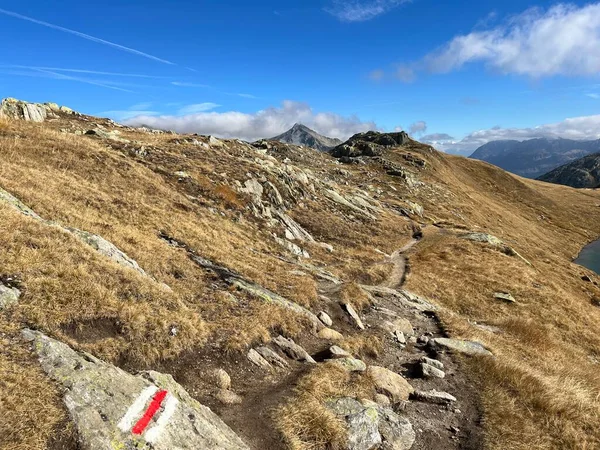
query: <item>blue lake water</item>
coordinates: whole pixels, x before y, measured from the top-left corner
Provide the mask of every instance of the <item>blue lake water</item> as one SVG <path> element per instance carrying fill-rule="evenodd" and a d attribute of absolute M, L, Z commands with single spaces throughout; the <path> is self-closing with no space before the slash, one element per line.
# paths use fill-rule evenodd
<path fill-rule="evenodd" d="M 577 258 L 574 262 L 585 267 L 592 270 L 598 274 L 600 274 L 600 240 L 597 240 L 584 247 L 581 252 Z"/>

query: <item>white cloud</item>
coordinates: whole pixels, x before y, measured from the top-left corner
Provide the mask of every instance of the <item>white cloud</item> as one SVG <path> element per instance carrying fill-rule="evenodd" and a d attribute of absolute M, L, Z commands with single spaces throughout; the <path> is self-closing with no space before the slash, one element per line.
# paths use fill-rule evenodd
<path fill-rule="evenodd" d="M 384 78 L 385 74 L 385 72 L 384 71 L 380 69 L 376 69 L 376 70 L 371 71 L 368 76 L 372 81 L 380 81 Z"/>
<path fill-rule="evenodd" d="M 29 17 L 10 11 L 4 9 L 0 9 L 0 14 L 6 15 L 40 25 L 49 28 L 77 36 L 84 39 L 108 46 L 133 54 L 140 56 L 159 62 L 170 65 L 176 65 L 173 62 L 145 53 L 141 51 L 118 44 L 86 34 L 77 31 Z"/>
<path fill-rule="evenodd" d="M 225 112 L 203 112 L 179 116 L 162 116 L 140 115 L 125 122 L 134 126 L 147 125 L 155 128 L 168 129 L 183 133 L 190 133 L 209 134 L 226 138 L 239 138 L 251 141 L 261 138 L 273 137 L 287 130 L 296 123 L 301 123 L 327 136 L 345 139 L 356 133 L 365 131 L 379 129 L 374 122 L 364 122 L 355 117 L 344 117 L 337 114 L 326 112 L 314 112 L 308 104 L 286 100 L 281 107 L 272 107 L 249 114 L 235 111 Z"/>
<path fill-rule="evenodd" d="M 577 140 L 591 140 L 600 139 L 600 115 L 591 115 L 572 118 L 568 118 L 560 122 L 529 128 L 509 128 L 495 127 L 490 129 L 475 131 L 460 140 L 455 140 L 450 136 L 440 134 L 423 136 L 420 141 L 429 143 L 439 150 L 468 155 L 485 143 L 496 140 L 524 140 L 536 138 L 561 138 Z"/>
<path fill-rule="evenodd" d="M 593 99 L 600 99 L 600 94 L 596 93 L 587 93 L 586 96 Z"/>
<path fill-rule="evenodd" d="M 395 76 L 397 79 L 405 83 L 409 83 L 413 82 L 416 78 L 416 75 L 414 69 L 410 67 L 405 65 L 401 65 L 396 69 Z"/>
<path fill-rule="evenodd" d="M 423 61 L 430 71 L 443 73 L 458 69 L 467 63 L 479 61 L 500 72 L 530 76 L 536 78 L 555 75 L 597 75 L 600 71 L 600 3 L 579 6 L 565 4 L 557 4 L 546 11 L 536 8 L 527 10 L 498 27 L 481 31 L 474 31 L 466 35 L 457 36 L 439 50 L 427 56 Z"/>
<path fill-rule="evenodd" d="M 409 134 L 412 135 L 416 135 L 423 134 L 427 129 L 427 123 L 424 121 L 418 121 L 410 125 L 409 130 Z"/>
<path fill-rule="evenodd" d="M 201 84 L 197 83 L 187 82 L 174 81 L 170 83 L 175 86 L 182 87 L 202 88 L 210 88 L 211 86 L 205 84 Z"/>
<path fill-rule="evenodd" d="M 358 22 L 367 21 L 387 12 L 410 0 L 332 0 L 331 5 L 324 10 L 341 21 L 346 22 Z"/>
<path fill-rule="evenodd" d="M 216 108 L 220 106 L 219 104 L 208 102 L 204 102 L 206 103 L 192 104 L 183 107 L 178 110 L 179 115 L 186 115 L 209 111 Z"/>

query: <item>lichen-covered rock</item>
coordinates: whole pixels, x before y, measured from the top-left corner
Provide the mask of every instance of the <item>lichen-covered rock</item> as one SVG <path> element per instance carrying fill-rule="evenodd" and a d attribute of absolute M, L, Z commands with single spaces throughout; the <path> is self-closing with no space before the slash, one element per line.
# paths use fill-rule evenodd
<path fill-rule="evenodd" d="M 363 330 L 366 328 L 365 327 L 359 315 L 351 303 L 345 303 L 342 305 L 352 320 L 359 329 Z"/>
<path fill-rule="evenodd" d="M 348 433 L 347 445 L 343 448 L 347 450 L 371 450 L 375 449 L 392 450 L 409 450 L 415 442 L 415 434 L 412 425 L 408 419 L 400 416 L 390 409 L 373 402 L 367 401 L 360 402 L 352 398 L 344 397 L 328 401 L 326 405 L 330 410 L 345 422 Z"/>
<path fill-rule="evenodd" d="M 289 366 L 288 362 L 280 356 L 274 351 L 268 347 L 263 346 L 257 348 L 256 351 L 266 360 L 270 363 L 279 367 L 284 368 Z"/>
<path fill-rule="evenodd" d="M 229 450 L 248 450 L 247 445 L 213 412 L 193 399 L 171 376 L 155 372 L 145 372 L 135 376 L 85 353 L 78 353 L 66 345 L 35 331 L 23 330 L 23 336 L 31 343 L 44 371 L 65 390 L 63 399 L 77 431 L 79 446 L 82 450 L 104 450 L 144 448 L 159 450 L 214 448 Z"/>
<path fill-rule="evenodd" d="M 247 355 L 248 360 L 257 366 L 266 369 L 271 369 L 272 367 L 270 363 L 261 355 L 254 349 L 250 349 Z"/>
<path fill-rule="evenodd" d="M 341 357 L 343 358 L 329 359 L 325 361 L 337 365 L 342 368 L 349 372 L 364 372 L 367 367 L 365 363 L 362 360 L 351 357 Z"/>

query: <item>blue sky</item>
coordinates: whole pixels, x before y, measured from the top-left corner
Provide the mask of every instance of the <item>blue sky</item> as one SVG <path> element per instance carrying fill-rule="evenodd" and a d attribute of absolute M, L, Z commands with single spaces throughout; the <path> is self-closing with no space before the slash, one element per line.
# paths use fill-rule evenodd
<path fill-rule="evenodd" d="M 251 139 L 275 135 L 299 121 L 325 134 L 344 138 L 355 132 L 373 128 L 389 131 L 402 128 L 444 150 L 468 153 L 481 144 L 492 139 L 561 136 L 579 139 L 600 138 L 600 3 L 525 2 L 512 0 L 468 2 L 423 0 L 209 1 L 105 0 L 102 4 L 67 0 L 58 3 L 34 0 L 0 6 L 0 31 L 0 94 L 38 102 L 53 101 L 88 114 L 109 116 L 117 120 L 185 131 Z"/>

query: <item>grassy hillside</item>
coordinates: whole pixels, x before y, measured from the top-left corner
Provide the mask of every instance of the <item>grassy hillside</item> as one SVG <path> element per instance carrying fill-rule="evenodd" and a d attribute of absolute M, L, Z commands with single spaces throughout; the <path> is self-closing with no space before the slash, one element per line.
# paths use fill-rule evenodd
<path fill-rule="evenodd" d="M 10 277 L 22 293 L 19 303 L 0 315 L 0 378 L 1 382 L 0 447 L 14 449 L 69 448 L 74 438 L 57 386 L 45 377 L 18 334 L 23 326 L 37 329 L 68 344 L 131 371 L 152 368 L 171 374 L 197 398 L 208 403 L 201 378 L 206 367 L 227 366 L 250 393 L 273 393 L 263 425 L 284 448 L 334 448 L 344 442 L 339 421 L 325 413 L 317 423 L 306 423 L 327 397 L 343 393 L 366 397 L 374 393 L 367 376 L 350 376 L 326 365 L 295 370 L 272 391 L 273 379 L 253 373 L 244 357 L 248 349 L 281 334 L 295 338 L 310 350 L 319 351 L 323 345 L 311 333 L 307 318 L 224 283 L 215 272 L 202 269 L 189 255 L 199 255 L 316 313 L 327 308 L 327 298 L 349 298 L 366 317 L 374 302 L 359 285 L 377 285 L 389 279 L 395 267 L 387 257 L 408 243 L 420 228 L 424 237 L 409 251 L 405 287 L 437 305 L 441 327 L 451 336 L 480 341 L 494 353 L 494 359 L 460 359 L 460 370 L 478 389 L 485 449 L 600 449 L 599 415 L 600 309 L 591 302 L 600 296 L 599 277 L 570 262 L 584 244 L 600 236 L 600 193 L 526 180 L 479 161 L 442 154 L 418 143 L 386 150 L 384 158 L 367 158 L 366 164 L 342 164 L 328 155 L 286 144 L 264 144 L 262 148 L 239 141 L 120 128 L 103 119 L 60 113 L 58 118 L 40 124 L 0 119 L 0 188 L 16 197 L 46 221 L 24 215 L 0 200 L 0 280 Z M 362 331 L 343 324 L 344 346 L 371 363 L 385 357 L 390 343 L 372 329 Z M 102 256 L 63 227 L 77 228 L 106 238 L 139 264 L 145 275 Z M 315 238 L 293 241 L 312 257 L 298 259 L 282 241 L 287 233 L 274 210 L 282 210 Z M 469 231 L 494 234 L 523 257 L 511 256 L 497 247 L 460 237 Z M 248 417 L 223 409 L 225 420 L 249 441 L 260 442 L 247 428 Z M 335 292 L 326 290 L 323 273 L 343 281 Z M 510 292 L 518 302 L 509 305 L 493 298 L 498 291 Z M 403 167 L 411 177 L 390 176 L 390 164 Z M 350 206 L 332 200 L 332 191 L 351 201 Z M 100 126 L 102 130 L 93 135 L 80 134 Z"/>

